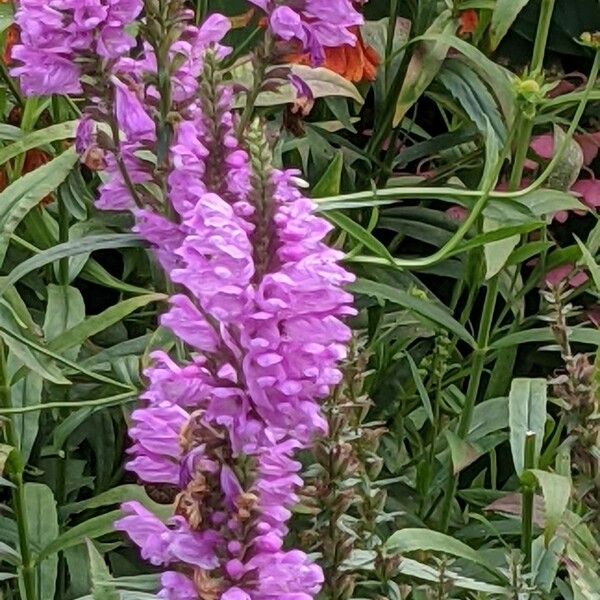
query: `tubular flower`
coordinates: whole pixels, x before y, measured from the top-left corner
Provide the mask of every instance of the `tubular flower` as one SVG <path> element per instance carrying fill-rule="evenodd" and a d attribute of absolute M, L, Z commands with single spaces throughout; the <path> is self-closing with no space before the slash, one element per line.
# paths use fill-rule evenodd
<path fill-rule="evenodd" d="M 219 60 L 229 53 L 219 42 L 230 26 L 228 19 L 213 14 L 200 29 L 186 24 L 172 47 L 171 111 L 179 115 L 169 123 L 168 152 L 158 160 L 159 119 L 156 62 L 151 46 L 143 47 L 136 58 L 121 56 L 133 43 L 123 28 L 141 12 L 139 0 L 22 0 L 18 17 L 24 40 L 13 54 L 24 65 L 16 69 L 27 93 L 77 92 L 84 59 L 93 52 L 107 59 L 104 82 L 112 93 L 84 117 L 77 133 L 77 151 L 105 166 L 97 208 L 132 212 L 137 233 L 151 245 L 168 278 L 179 287 L 161 321 L 181 343 L 189 358 L 175 360 L 161 350 L 153 354 L 141 407 L 132 414 L 130 459 L 126 465 L 142 482 L 173 491 L 173 515 L 164 523 L 137 502 L 126 503 L 115 527 L 128 534 L 146 560 L 165 569 L 159 597 L 168 600 L 216 599 L 235 600 L 309 600 L 318 594 L 323 580 L 321 569 L 302 552 L 283 550 L 289 520 L 302 482 L 295 454 L 327 429 L 319 403 L 342 378 L 337 364 L 345 357 L 350 331 L 343 319 L 353 313 L 351 296 L 342 288 L 354 278 L 339 265 L 342 255 L 323 243 L 331 227 L 314 213 L 314 206 L 299 190 L 298 172 L 272 169 L 269 149 L 260 126 L 253 126 L 246 148 L 236 138 L 232 89 L 221 82 Z M 273 30 L 283 39 L 300 41 L 315 60 L 321 60 L 325 45 L 353 44 L 356 39 L 350 29 L 363 21 L 349 0 L 334 0 L 326 4 L 311 0 L 275 7 L 270 0 L 252 0 L 268 12 Z M 91 117 L 100 115 L 115 124 L 120 136 L 96 158 L 101 137 Z"/>
<path fill-rule="evenodd" d="M 358 42 L 353 27 L 363 24 L 363 17 L 355 8 L 351 0 L 329 0 L 325 3 L 321 0 L 306 0 L 279 2 L 272 0 L 249 0 L 267 13 L 269 28 L 277 39 L 294 44 L 299 49 L 301 54 L 308 53 L 311 63 L 316 66 L 322 65 L 325 60 L 325 48 L 347 45 L 353 46 Z"/>
<path fill-rule="evenodd" d="M 324 48 L 324 60 L 322 66 L 340 75 L 351 82 L 357 83 L 376 80 L 377 71 L 382 59 L 374 48 L 366 44 L 360 32 L 360 27 L 354 27 L 349 30 L 356 36 L 356 43 Z M 291 63 L 307 65 L 311 64 L 311 56 L 305 53 L 296 53 L 285 58 Z"/>
<path fill-rule="evenodd" d="M 14 19 L 20 30 L 21 42 L 13 46 L 12 57 L 17 64 L 10 73 L 19 78 L 24 92 L 29 95 L 42 95 L 79 93 L 81 89 L 82 64 L 86 59 L 94 61 L 96 56 L 107 59 L 115 59 L 128 51 L 136 42 L 125 30 L 139 15 L 142 9 L 142 0 L 32 0 L 21 0 Z"/>

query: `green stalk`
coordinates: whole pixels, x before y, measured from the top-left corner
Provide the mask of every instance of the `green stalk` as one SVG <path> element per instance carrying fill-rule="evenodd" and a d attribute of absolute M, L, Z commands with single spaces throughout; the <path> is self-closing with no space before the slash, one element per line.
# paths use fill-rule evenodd
<path fill-rule="evenodd" d="M 522 520 L 521 525 L 522 529 L 521 542 L 521 549 L 525 557 L 525 563 L 527 567 L 531 567 L 533 536 L 533 519 L 535 492 L 535 486 L 529 482 L 522 485 Z M 536 434 L 532 432 L 528 432 L 526 436 L 525 443 L 524 468 L 528 470 L 535 468 L 535 452 Z"/>
<path fill-rule="evenodd" d="M 21 556 L 23 581 L 25 594 L 25 600 L 36 600 L 36 586 L 35 565 L 28 539 L 28 520 L 25 502 L 23 474 L 23 465 L 20 457 L 13 462 L 15 468 L 11 474 L 11 480 L 15 486 L 12 490 L 13 506 L 17 527 L 19 547 Z M 11 406 L 11 394 L 6 365 L 4 342 L 0 338 L 0 405 L 8 410 Z M 19 440 L 14 429 L 13 423 L 9 420 L 4 425 L 6 442 L 18 452 Z"/>
<path fill-rule="evenodd" d="M 465 439 L 472 421 L 473 414 L 487 357 L 493 318 L 498 295 L 498 277 L 493 277 L 488 284 L 479 333 L 469 383 L 457 430 L 457 434 L 461 439 Z M 447 531 L 449 522 L 451 509 L 458 486 L 458 477 L 450 475 L 443 499 L 442 510 L 440 520 L 440 531 Z"/>
<path fill-rule="evenodd" d="M 546 47 L 547 47 L 548 36 L 555 4 L 555 0 L 542 0 L 542 3 L 532 58 L 531 69 L 533 74 L 538 74 L 542 72 Z"/>
<path fill-rule="evenodd" d="M 208 13 L 208 0 L 196 0 L 195 18 L 196 26 L 203 22 L 206 17 Z"/>
<path fill-rule="evenodd" d="M 248 92 L 246 96 L 246 103 L 238 124 L 237 130 L 238 138 L 241 139 L 252 120 L 254 115 L 256 101 L 260 93 L 265 78 L 269 56 L 271 52 L 271 39 L 267 32 L 263 46 L 257 48 L 252 58 L 253 70 L 254 74 L 252 87 Z"/>
<path fill-rule="evenodd" d="M 396 28 L 398 7 L 398 0 L 390 0 L 390 11 L 388 25 L 385 56 L 385 89 L 389 89 L 389 82 L 390 68 L 393 50 L 394 40 Z"/>

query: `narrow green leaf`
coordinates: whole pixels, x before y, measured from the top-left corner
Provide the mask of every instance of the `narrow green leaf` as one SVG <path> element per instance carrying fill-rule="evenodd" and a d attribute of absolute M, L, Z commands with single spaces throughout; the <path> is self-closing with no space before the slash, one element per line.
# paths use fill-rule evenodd
<path fill-rule="evenodd" d="M 21 154 L 25 153 L 29 150 L 53 143 L 54 142 L 75 137 L 78 121 L 71 121 L 69 122 L 59 123 L 40 130 L 36 130 L 21 137 L 15 142 L 1 149 L 0 150 L 0 165 Z"/>
<path fill-rule="evenodd" d="M 451 430 L 446 430 L 444 434 L 448 442 L 452 460 L 454 475 L 458 475 L 462 470 L 477 460 L 483 453 L 467 441 L 463 440 Z"/>
<path fill-rule="evenodd" d="M 405 79 L 397 99 L 393 123 L 393 127 L 397 127 L 402 121 L 410 109 L 421 96 L 436 76 L 447 55 L 450 45 L 448 38 L 452 39 L 456 26 L 451 11 L 445 10 L 437 18 L 427 32 L 428 38 L 422 37 L 422 42 L 413 53 L 409 63 Z"/>
<path fill-rule="evenodd" d="M 167 299 L 166 294 L 154 293 L 125 300 L 116 305 L 109 308 L 97 315 L 92 316 L 70 328 L 65 327 L 62 333 L 52 339 L 47 347 L 54 352 L 63 353 L 69 349 L 78 346 L 94 335 L 103 331 L 116 323 L 120 322 L 126 317 L 135 311 L 153 302 L 160 302 Z"/>
<path fill-rule="evenodd" d="M 524 470 L 524 463 L 525 441 L 528 435 L 533 432 L 536 436 L 535 461 L 537 465 L 543 443 L 546 418 L 547 390 L 547 382 L 543 379 L 531 379 L 519 378 L 513 380 L 509 397 L 509 423 L 511 451 L 516 472 L 520 475 Z"/>
<path fill-rule="evenodd" d="M 124 515 L 120 510 L 115 510 L 92 518 L 69 529 L 48 543 L 40 552 L 39 559 L 42 560 L 57 553 L 58 552 L 79 544 L 86 539 L 95 539 L 114 531 L 114 522 Z"/>
<path fill-rule="evenodd" d="M 580 248 L 582 253 L 582 260 L 585 265 L 589 271 L 592 277 L 596 291 L 600 293 L 600 267 L 590 252 L 585 244 L 576 236 L 574 236 L 576 241 Z"/>
<path fill-rule="evenodd" d="M 311 194 L 312 198 L 320 198 L 337 195 L 340 193 L 341 181 L 344 165 L 344 157 L 342 152 L 339 150 L 321 178 L 313 188 Z"/>
<path fill-rule="evenodd" d="M 496 5 L 492 17 L 490 28 L 490 41 L 491 49 L 495 50 L 498 46 L 523 8 L 528 4 L 529 0 L 496 0 Z"/>
<path fill-rule="evenodd" d="M 66 331 L 80 324 L 85 319 L 85 303 L 80 291 L 72 286 L 62 286 L 51 284 L 47 287 L 48 300 L 43 330 L 48 347 L 52 349 L 52 342 L 56 342 L 57 338 L 62 337 Z M 60 352 L 70 360 L 76 360 L 80 344 L 84 339 L 69 346 L 68 351 L 65 347 L 55 351 Z"/>
<path fill-rule="evenodd" d="M 64 181 L 76 162 L 78 157 L 74 149 L 70 149 L 65 152 L 50 162 L 19 178 L 0 193 L 0 222 L 2 226 L 2 235 L 0 239 L 0 262 L 2 262 L 12 235 L 23 219 L 44 197 L 57 189 L 60 184 Z"/>
<path fill-rule="evenodd" d="M 569 478 L 560 475 L 539 470 L 533 469 L 523 473 L 521 479 L 526 482 L 532 477 L 536 480 L 540 487 L 543 495 L 545 508 L 544 513 L 544 534 L 546 547 L 549 545 L 555 533 L 562 521 L 564 514 L 568 507 L 572 492 L 571 483 Z"/>
<path fill-rule="evenodd" d="M 490 279 L 499 273 L 503 268 L 514 250 L 520 241 L 520 235 L 515 235 L 499 241 L 489 243 L 484 245 L 484 253 L 486 264 L 486 280 Z M 486 233 L 503 229 L 501 224 L 489 218 L 484 218 L 483 223 L 483 231 Z"/>
<path fill-rule="evenodd" d="M 341 229 L 346 232 L 361 245 L 370 250 L 376 255 L 385 259 L 392 265 L 394 264 L 394 259 L 384 244 L 379 241 L 376 237 L 352 219 L 344 214 L 336 211 L 331 211 L 326 214 L 326 218 Z"/>
<path fill-rule="evenodd" d="M 396 289 L 388 285 L 379 283 L 365 279 L 358 279 L 350 288 L 356 293 L 375 297 L 381 300 L 389 301 L 409 309 L 443 327 L 473 347 L 476 347 L 476 342 L 469 332 L 442 307 L 432 301 L 420 299 L 402 290 Z"/>
<path fill-rule="evenodd" d="M 535 328 L 508 335 L 501 338 L 491 344 L 490 348 L 494 350 L 498 350 L 527 343 L 555 343 L 555 338 L 549 328 Z M 574 342 L 593 345 L 600 346 L 600 330 L 589 328 L 578 327 L 572 329 L 569 336 L 571 341 Z"/>
<path fill-rule="evenodd" d="M 140 503 L 160 518 L 167 518 L 170 514 L 171 510 L 169 506 L 157 504 L 148 495 L 144 487 L 136 484 L 125 484 L 111 489 L 87 500 L 67 505 L 61 509 L 61 516 L 66 518 L 67 516 L 85 511 L 122 503 L 129 501 L 136 501 Z"/>
<path fill-rule="evenodd" d="M 43 380 L 41 376 L 31 370 L 24 376 L 13 382 L 11 386 L 11 408 L 24 408 L 40 405 L 42 400 Z M 15 414 L 10 416 L 14 430 L 19 441 L 19 451 L 22 460 L 25 464 L 28 460 L 37 437 L 39 429 L 39 411 L 25 414 Z M 23 365 L 13 354 L 9 354 L 7 362 L 7 370 L 11 380 Z"/>
<path fill-rule="evenodd" d="M 24 490 L 25 500 L 25 507 L 28 519 L 28 539 L 32 549 L 36 555 L 40 554 L 42 549 L 58 537 L 59 531 L 55 499 L 51 489 L 46 485 L 38 483 L 27 483 Z M 38 556 L 39 588 L 39 600 L 53 600 L 56 586 L 58 562 L 58 556 L 54 555 Z"/>
<path fill-rule="evenodd" d="M 120 596 L 118 591 L 106 583 L 112 582 L 113 579 L 103 557 L 98 551 L 92 542 L 88 539 L 86 543 L 89 561 L 89 566 L 92 583 L 92 595 L 94 600 L 119 600 Z"/>
<path fill-rule="evenodd" d="M 5 290 L 23 277 L 36 270 L 61 259 L 100 250 L 144 246 L 144 242 L 136 234 L 107 234 L 103 235 L 95 235 L 59 244 L 41 252 L 23 262 L 13 269 L 9 275 L 0 279 L 0 297 L 4 294 Z"/>
<path fill-rule="evenodd" d="M 54 362 L 46 354 L 35 352 L 38 345 L 32 336 L 21 330 L 19 323 L 17 323 L 13 315 L 6 306 L 0 303 L 0 329 L 3 338 L 10 351 L 20 362 L 24 366 L 44 379 L 48 380 L 60 385 L 69 385 L 70 381 L 64 377 Z"/>
<path fill-rule="evenodd" d="M 429 419 L 432 424 L 435 422 L 433 410 L 430 398 L 416 364 L 413 358 L 409 352 L 406 352 L 405 355 L 409 365 L 413 379 L 417 388 L 419 395 Z"/>
<path fill-rule="evenodd" d="M 14 549 L 4 542 L 0 541 L 0 560 L 8 563 L 14 566 L 19 566 L 21 563 L 21 558 L 19 553 Z"/>
<path fill-rule="evenodd" d="M 402 555 L 410 552 L 421 551 L 429 551 L 438 552 L 465 559 L 483 567 L 498 579 L 504 581 L 504 576 L 478 552 L 457 539 L 436 531 L 417 528 L 407 528 L 398 531 L 391 535 L 385 543 L 386 551 Z"/>

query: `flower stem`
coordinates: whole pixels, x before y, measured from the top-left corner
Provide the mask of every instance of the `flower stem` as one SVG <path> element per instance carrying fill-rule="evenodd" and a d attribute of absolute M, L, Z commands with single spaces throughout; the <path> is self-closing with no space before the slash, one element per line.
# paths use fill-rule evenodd
<path fill-rule="evenodd" d="M 246 104 L 239 121 L 237 129 L 238 139 L 241 139 L 254 116 L 255 104 L 261 90 L 265 76 L 268 62 L 267 59 L 270 53 L 271 44 L 269 36 L 267 33 L 263 46 L 258 48 L 255 52 L 252 61 L 254 73 L 252 88 L 248 92 L 246 96 Z"/>
<path fill-rule="evenodd" d="M 498 293 L 498 276 L 490 280 L 487 288 L 483 311 L 471 374 L 464 404 L 457 430 L 457 434 L 461 439 L 465 439 L 470 427 L 484 369 L 487 356 L 493 319 Z M 458 477 L 451 474 L 449 478 L 443 500 L 440 522 L 440 531 L 447 531 L 449 522 L 451 509 L 458 486 Z"/>
<path fill-rule="evenodd" d="M 555 0 L 542 0 L 541 9 L 532 57 L 531 68 L 533 74 L 542 73 L 545 51 L 547 46 L 548 36 L 555 4 Z"/>
<path fill-rule="evenodd" d="M 525 558 L 525 563 L 527 567 L 531 566 L 533 537 L 533 516 L 535 492 L 535 487 L 529 482 L 522 484 L 522 523 L 521 548 Z M 528 470 L 535 468 L 535 452 L 536 434 L 528 431 L 525 441 L 524 468 Z"/>
<path fill-rule="evenodd" d="M 19 454 L 17 460 L 11 461 L 13 468 L 11 479 L 15 486 L 12 491 L 13 506 L 17 527 L 18 539 L 21 558 L 25 600 L 36 600 L 36 589 L 35 566 L 28 539 L 28 521 L 24 494 L 23 465 Z M 7 372 L 4 342 L 0 338 L 0 406 L 7 409 L 11 409 L 11 395 Z M 19 443 L 12 421 L 8 420 L 4 425 L 5 436 L 8 444 L 14 448 L 14 452 L 18 453 Z"/>

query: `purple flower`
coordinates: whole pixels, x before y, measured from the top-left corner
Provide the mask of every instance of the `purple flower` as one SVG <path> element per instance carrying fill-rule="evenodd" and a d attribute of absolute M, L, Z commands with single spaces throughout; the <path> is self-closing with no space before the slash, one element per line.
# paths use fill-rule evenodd
<path fill-rule="evenodd" d="M 76 133 L 76 142 L 75 144 L 76 150 L 79 155 L 83 155 L 93 143 L 95 129 L 95 125 L 92 119 L 88 116 L 84 116 L 79 122 Z"/>
<path fill-rule="evenodd" d="M 170 299 L 171 309 L 161 317 L 161 323 L 162 325 L 172 330 L 175 335 L 198 350 L 208 353 L 213 353 L 217 351 L 219 341 L 215 329 L 208 323 L 206 319 L 187 295 L 179 294 L 174 296 Z"/>
<path fill-rule="evenodd" d="M 157 153 L 153 116 L 159 97 L 155 87 L 156 63 L 152 49 L 147 44 L 136 58 L 122 57 L 114 64 L 115 116 L 125 137 L 119 154 L 143 202 L 154 188 L 166 190 L 146 206 L 135 206 L 114 155 L 108 162 L 98 207 L 113 210 L 130 210 L 136 218 L 135 231 L 154 248 L 155 256 L 171 281 L 179 286 L 160 322 L 191 349 L 187 360 L 175 361 L 163 352 L 152 353 L 152 366 L 146 370 L 147 386 L 141 398 L 147 405 L 132 414 L 130 461 L 127 466 L 146 482 L 170 484 L 178 488 L 175 515 L 165 524 L 135 502 L 124 505 L 126 516 L 115 525 L 140 546 L 142 555 L 156 565 L 173 565 L 176 570 L 163 574 L 161 599 L 190 600 L 199 596 L 198 581 L 187 576 L 201 568 L 208 585 L 216 585 L 225 600 L 309 600 L 319 593 L 323 573 L 300 551 L 282 551 L 292 510 L 302 483 L 295 454 L 327 430 L 319 403 L 342 380 L 339 365 L 346 355 L 350 332 L 343 319 L 353 313 L 351 296 L 343 288 L 354 278 L 338 264 L 343 256 L 323 243 L 332 226 L 314 214 L 315 205 L 299 190 L 298 171 L 253 172 L 250 156 L 236 138 L 232 88 L 210 80 L 211 95 L 198 94 L 198 79 L 205 71 L 206 52 L 220 58 L 227 52 L 218 44 L 230 26 L 228 19 L 214 15 L 200 28 L 187 26 L 169 50 L 178 63 L 172 78 L 173 102 L 181 117 L 174 126 L 167 174 L 163 176 L 145 156 Z M 270 0 L 255 0 L 269 14 L 271 26 L 282 40 L 300 42 L 317 57 L 329 40 L 347 42 L 354 39 L 348 28 L 361 21 L 348 0 L 336 0 L 324 8 L 309 0 L 275 6 Z M 107 18 L 92 6 L 77 13 L 82 29 Z M 91 135 L 87 124 L 81 126 L 82 145 Z M 301 82 L 296 82 L 300 93 L 309 97 Z"/>
<path fill-rule="evenodd" d="M 179 437 L 183 429 L 189 420 L 189 414 L 182 408 L 164 401 L 163 403 L 134 411 L 131 418 L 134 424 L 129 430 L 129 434 L 134 444 L 128 451 L 136 457 L 126 465 L 128 469 L 135 472 L 141 479 L 148 482 L 177 484 L 179 480 L 179 460 L 182 453 Z"/>
<path fill-rule="evenodd" d="M 234 586 L 221 597 L 228 600 L 244 600 L 248 598 L 252 600 L 312 600 L 320 591 L 323 581 L 323 574 L 321 568 L 310 561 L 306 555 L 302 552 L 296 550 L 288 552 L 262 553 L 252 558 L 244 565 L 236 564 L 228 564 L 228 570 L 234 579 L 252 574 L 252 578 L 256 583 L 255 591 L 244 592 L 243 587 Z"/>
<path fill-rule="evenodd" d="M 24 92 L 28 95 L 68 94 L 81 92 L 80 79 L 82 73 L 79 59 L 94 60 L 94 54 L 113 59 L 128 51 L 136 42 L 126 31 L 126 27 L 136 19 L 142 10 L 142 0 L 43 0 L 21 0 L 14 19 L 21 30 L 21 42 L 13 48 L 12 58 L 19 63 L 11 72 L 13 76 L 19 77 Z"/>
<path fill-rule="evenodd" d="M 165 571 L 161 577 L 161 582 L 162 588 L 157 596 L 163 600 L 197 600 L 198 593 L 192 581 L 182 574 L 174 571 Z"/>
<path fill-rule="evenodd" d="M 218 565 L 217 550 L 220 540 L 218 536 L 211 532 L 199 533 L 190 530 L 184 518 L 178 516 L 172 517 L 166 525 L 138 502 L 128 502 L 121 507 L 126 516 L 115 522 L 115 529 L 125 531 L 132 540 L 140 547 L 142 556 L 156 566 L 173 564 L 179 562 L 203 569 L 215 569 Z"/>
<path fill-rule="evenodd" d="M 111 80 L 114 86 L 115 94 L 115 116 L 120 127 L 126 135 L 128 140 L 132 142 L 138 142 L 143 139 L 153 140 L 155 136 L 155 125 L 153 120 L 147 113 L 143 104 L 142 100 L 134 90 L 129 87 L 117 77 L 112 77 Z"/>
<path fill-rule="evenodd" d="M 315 66 L 323 64 L 325 56 L 324 47 L 335 47 L 347 44 L 354 46 L 357 39 L 350 29 L 363 24 L 362 15 L 356 11 L 351 0 L 329 0 L 325 3 L 321 0 L 295 0 L 281 3 L 274 0 L 249 0 L 254 4 L 266 12 L 269 17 L 269 25 L 274 35 L 282 40 L 299 44 L 302 50 L 310 55 L 311 60 Z"/>
<path fill-rule="evenodd" d="M 164 565 L 170 562 L 168 550 L 171 531 L 154 515 L 137 502 L 127 502 L 121 507 L 126 516 L 115 522 L 113 527 L 117 530 L 125 531 L 128 535 L 140 548 L 142 557 L 154 565 Z"/>

